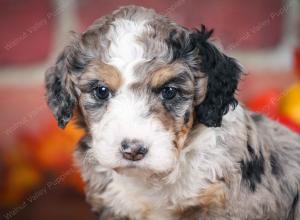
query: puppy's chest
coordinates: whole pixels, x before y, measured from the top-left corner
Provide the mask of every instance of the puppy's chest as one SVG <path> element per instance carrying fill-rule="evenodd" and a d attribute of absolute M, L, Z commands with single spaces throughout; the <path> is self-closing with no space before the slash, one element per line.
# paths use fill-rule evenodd
<path fill-rule="evenodd" d="M 104 199 L 106 204 L 110 204 L 115 212 L 123 215 L 128 216 L 132 219 L 155 220 L 174 220 L 178 219 L 181 215 L 182 207 L 193 206 L 196 202 L 197 199 L 187 198 L 172 189 L 153 190 L 143 186 L 132 184 L 133 183 L 115 181 L 108 187 L 107 192 L 103 194 Z"/>

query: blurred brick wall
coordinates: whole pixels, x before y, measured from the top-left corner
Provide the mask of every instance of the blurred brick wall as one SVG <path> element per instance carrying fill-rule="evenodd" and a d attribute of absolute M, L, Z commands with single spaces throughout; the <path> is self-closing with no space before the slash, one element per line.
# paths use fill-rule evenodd
<path fill-rule="evenodd" d="M 283 0 L 260 0 L 246 1 L 226 0 L 222 1 L 214 0 L 166 0 L 162 1 L 156 0 L 86 0 L 77 1 L 77 6 L 74 12 L 78 15 L 79 26 L 79 30 L 82 31 L 96 19 L 101 16 L 109 13 L 122 5 L 135 4 L 153 8 L 159 12 L 168 16 L 174 19 L 179 23 L 189 27 L 199 27 L 200 24 L 205 24 L 209 27 L 215 28 L 217 38 L 222 39 L 223 44 L 228 47 L 235 47 L 243 49 L 257 49 L 272 48 L 279 44 L 282 38 L 283 24 L 283 16 L 281 16 L 283 4 Z M 0 65 L 27 65 L 38 63 L 48 58 L 52 47 L 54 38 L 56 21 L 58 13 L 64 13 L 63 10 L 70 4 L 74 4 L 76 1 L 61 1 L 64 6 L 55 8 L 54 2 L 50 0 L 0 0 L 0 23 L 2 30 L 0 37 Z"/>
<path fill-rule="evenodd" d="M 275 47 L 280 42 L 282 35 L 283 17 L 278 14 L 283 5 L 283 0 L 259 0 L 247 1 L 225 0 L 221 1 L 217 0 L 166 0 L 162 1 L 152 0 L 134 0 L 136 1 L 121 0 L 107 1 L 87 0 L 79 2 L 79 13 L 82 31 L 94 20 L 98 17 L 117 8 L 121 5 L 132 4 L 142 5 L 146 7 L 150 7 L 155 9 L 160 13 L 164 14 L 172 18 L 182 25 L 192 28 L 198 27 L 202 24 L 212 27 L 216 30 L 216 36 L 221 39 L 223 44 L 226 46 L 236 43 L 245 35 L 257 32 L 240 43 L 237 47 L 244 49 L 262 49 Z"/>
<path fill-rule="evenodd" d="M 2 29 L 0 37 L 0 43 L 1 47 L 0 52 L 0 65 L 29 65 L 41 62 L 48 58 L 49 53 L 51 49 L 54 32 L 54 21 L 51 19 L 47 19 L 47 14 L 53 10 L 53 6 L 51 0 L 27 0 L 29 1 L 21 0 L 0 0 L 0 26 Z"/>
<path fill-rule="evenodd" d="M 54 56 L 59 51 L 53 51 L 56 45 L 62 44 L 57 32 L 59 24 L 72 23 L 76 31 L 81 32 L 97 18 L 109 13 L 122 5 L 135 4 L 153 8 L 159 12 L 168 16 L 183 25 L 190 27 L 197 27 L 201 24 L 205 24 L 210 28 L 215 28 L 215 38 L 221 41 L 227 50 L 258 50 L 274 48 L 280 44 L 284 34 L 284 17 L 287 13 L 282 0 L 256 0 L 248 1 L 226 0 L 221 1 L 215 0 L 131 0 L 79 0 L 75 1 L 69 0 L 62 1 L 46 0 L 0 0 L 0 24 L 2 28 L 0 39 L 0 77 L 2 77 L 2 70 L 12 69 L 12 73 L 17 75 L 16 82 L 11 85 L 0 84 L 0 105 L 1 109 L 0 120 L 0 129 L 2 137 L 12 127 L 17 126 L 16 131 L 29 128 L 42 126 L 42 119 L 53 119 L 47 107 L 41 108 L 44 104 L 44 91 L 41 82 L 27 87 L 22 86 L 23 80 L 30 80 L 30 67 L 41 64 L 40 69 L 42 70 L 39 74 L 43 74 L 50 61 L 53 62 Z M 71 21 L 63 20 L 63 14 L 70 10 L 75 19 Z M 18 125 L 24 117 L 31 118 L 25 124 Z M 33 118 L 28 116 L 38 108 L 38 112 Z M 69 28 L 65 27 L 63 31 L 67 37 Z M 23 74 L 23 68 L 27 70 Z"/>

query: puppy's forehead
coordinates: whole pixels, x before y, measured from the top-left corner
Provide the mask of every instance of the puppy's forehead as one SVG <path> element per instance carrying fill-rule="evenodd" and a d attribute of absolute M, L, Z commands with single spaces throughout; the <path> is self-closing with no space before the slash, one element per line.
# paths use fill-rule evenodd
<path fill-rule="evenodd" d="M 144 60 L 144 49 L 141 44 L 137 41 L 138 36 L 141 36 L 145 29 L 145 21 L 139 21 L 139 22 L 128 20 L 122 19 L 118 19 L 113 22 L 106 36 L 110 42 L 110 44 L 106 52 L 105 57 L 107 63 L 114 65 L 121 70 L 123 70 L 135 63 Z"/>
<path fill-rule="evenodd" d="M 161 64 L 167 64 L 170 54 L 165 40 L 169 34 L 168 29 L 164 29 L 163 26 L 168 26 L 163 22 L 155 18 L 154 14 L 153 17 L 149 16 L 134 18 L 121 17 L 115 19 L 108 25 L 109 27 L 104 37 L 108 43 L 106 47 L 103 48 L 101 56 L 104 63 L 114 66 L 121 74 L 125 84 L 131 83 L 140 79 L 151 70 L 151 64 L 157 66 L 157 63 Z"/>

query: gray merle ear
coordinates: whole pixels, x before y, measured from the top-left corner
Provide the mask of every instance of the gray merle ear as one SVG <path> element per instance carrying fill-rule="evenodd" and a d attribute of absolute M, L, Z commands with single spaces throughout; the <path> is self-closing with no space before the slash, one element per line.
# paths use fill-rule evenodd
<path fill-rule="evenodd" d="M 76 100 L 72 92 L 71 84 L 68 78 L 67 58 L 70 52 L 70 48 L 66 47 L 64 51 L 59 55 L 56 62 L 54 66 L 50 67 L 46 72 L 45 82 L 46 86 L 46 96 L 48 104 L 54 115 L 58 123 L 59 127 L 64 128 L 71 118 L 73 114 L 73 110 L 75 106 Z"/>
<path fill-rule="evenodd" d="M 238 103 L 234 96 L 235 91 L 237 88 L 241 73 L 241 68 L 233 58 L 227 56 L 218 50 L 209 40 L 214 30 L 207 30 L 203 24 L 201 30 L 187 31 L 187 28 L 183 31 L 173 30 L 166 41 L 168 46 L 171 49 L 172 57 L 171 63 L 175 60 L 180 59 L 187 63 L 191 69 L 197 72 L 200 71 L 205 74 L 208 79 L 207 82 L 207 89 L 205 99 L 200 104 L 195 107 L 198 122 L 202 123 L 209 127 L 217 127 L 221 126 L 223 115 L 227 113 L 230 107 L 235 107 Z"/>

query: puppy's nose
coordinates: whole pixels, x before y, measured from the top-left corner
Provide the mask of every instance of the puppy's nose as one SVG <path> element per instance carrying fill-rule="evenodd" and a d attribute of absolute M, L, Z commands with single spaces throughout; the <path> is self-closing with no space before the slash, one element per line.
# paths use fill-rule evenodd
<path fill-rule="evenodd" d="M 121 152 L 124 158 L 128 160 L 137 161 L 143 159 L 146 154 L 148 151 L 143 142 L 135 139 L 129 140 L 131 139 L 126 139 L 121 142 Z"/>

